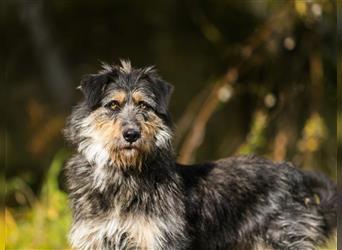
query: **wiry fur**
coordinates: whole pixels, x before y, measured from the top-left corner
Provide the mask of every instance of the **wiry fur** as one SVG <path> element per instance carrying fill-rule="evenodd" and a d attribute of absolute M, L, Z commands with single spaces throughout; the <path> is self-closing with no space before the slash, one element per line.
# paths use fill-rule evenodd
<path fill-rule="evenodd" d="M 141 69 L 133 69 L 128 61 L 124 61 L 118 66 L 103 65 L 103 70 L 96 74 L 87 76 L 81 83 L 81 89 L 85 96 L 85 100 L 75 107 L 67 122 L 65 132 L 66 138 L 75 145 L 78 151 L 66 164 L 66 172 L 69 196 L 73 214 L 73 222 L 70 234 L 71 245 L 77 249 L 242 249 L 312 249 L 324 243 L 336 226 L 336 187 L 330 180 L 320 175 L 300 171 L 287 162 L 275 163 L 255 156 L 233 157 L 213 162 L 188 166 L 176 164 L 171 143 L 172 135 L 171 122 L 167 108 L 172 89 L 171 85 L 163 81 L 152 67 Z M 123 134 L 127 129 L 139 130 L 139 138 L 132 142 L 125 140 Z"/>

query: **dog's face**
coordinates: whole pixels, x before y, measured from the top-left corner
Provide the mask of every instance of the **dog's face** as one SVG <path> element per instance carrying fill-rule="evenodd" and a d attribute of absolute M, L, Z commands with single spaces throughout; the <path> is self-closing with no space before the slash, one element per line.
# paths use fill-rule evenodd
<path fill-rule="evenodd" d="M 171 135 L 170 120 L 167 108 L 169 100 L 172 90 L 172 86 L 161 79 L 151 67 L 143 69 L 133 69 L 128 62 L 122 62 L 122 66 L 104 66 L 104 70 L 97 74 L 88 76 L 81 82 L 80 88 L 84 94 L 87 113 L 85 116 L 80 115 L 76 122 L 68 126 L 77 126 L 77 136 L 78 149 L 90 162 L 94 162 L 99 165 L 111 162 L 114 166 L 121 167 L 134 167 L 141 168 L 142 164 L 147 157 L 152 156 L 159 150 L 169 149 L 171 144 Z"/>

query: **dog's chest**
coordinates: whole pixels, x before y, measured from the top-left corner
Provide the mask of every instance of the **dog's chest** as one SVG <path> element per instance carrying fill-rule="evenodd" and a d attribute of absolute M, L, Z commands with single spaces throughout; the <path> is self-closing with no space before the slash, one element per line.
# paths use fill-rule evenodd
<path fill-rule="evenodd" d="M 121 219 L 114 218 L 108 222 L 105 223 L 104 227 L 108 229 L 107 235 L 113 235 L 114 244 L 117 245 L 121 244 L 127 248 L 150 249 L 161 249 L 163 241 L 164 235 L 164 231 L 165 225 L 160 219 L 156 218 L 148 218 L 145 216 L 139 215 L 141 216 L 129 216 L 126 218 L 119 218 Z"/>
<path fill-rule="evenodd" d="M 125 216 L 109 215 L 104 218 L 76 223 L 79 225 L 74 225 L 75 230 L 72 230 L 71 235 L 71 240 L 77 248 L 86 249 L 146 249 L 150 250 L 155 249 L 163 249 L 163 245 L 165 240 L 166 227 L 167 227 L 166 223 L 158 218 L 153 218 L 142 215 L 131 215 Z"/>

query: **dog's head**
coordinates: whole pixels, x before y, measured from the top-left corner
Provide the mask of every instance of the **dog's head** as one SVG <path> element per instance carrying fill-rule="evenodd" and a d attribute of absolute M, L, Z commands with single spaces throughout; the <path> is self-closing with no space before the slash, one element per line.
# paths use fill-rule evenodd
<path fill-rule="evenodd" d="M 171 150 L 171 123 L 168 111 L 168 104 L 173 87 L 160 78 L 153 67 L 138 69 L 131 68 L 130 62 L 121 61 L 121 65 L 103 65 L 103 69 L 99 73 L 86 76 L 81 82 L 80 88 L 84 95 L 84 102 L 75 108 L 67 123 L 66 132 L 66 137 L 78 146 L 78 151 L 84 155 L 88 161 L 101 166 L 110 163 L 118 167 L 136 167 L 140 168 L 145 160 L 161 150 Z"/>

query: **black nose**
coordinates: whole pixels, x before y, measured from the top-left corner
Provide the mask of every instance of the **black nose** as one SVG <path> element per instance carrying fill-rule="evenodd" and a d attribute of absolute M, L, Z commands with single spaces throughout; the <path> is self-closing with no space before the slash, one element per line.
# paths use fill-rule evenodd
<path fill-rule="evenodd" d="M 128 129 L 123 132 L 123 136 L 126 141 L 130 143 L 132 143 L 136 141 L 140 136 L 140 132 L 136 129 L 135 129 L 129 128 L 131 129 Z"/>

